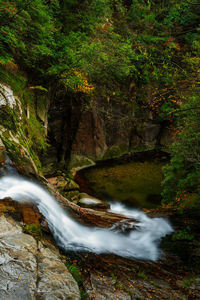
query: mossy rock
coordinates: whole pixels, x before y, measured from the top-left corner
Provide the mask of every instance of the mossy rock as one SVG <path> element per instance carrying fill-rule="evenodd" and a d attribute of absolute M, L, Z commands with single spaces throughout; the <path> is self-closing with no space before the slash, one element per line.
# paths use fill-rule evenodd
<path fill-rule="evenodd" d="M 79 199 L 79 191 L 75 190 L 77 191 L 71 191 L 61 193 L 70 201 L 75 202 L 77 202 Z"/>
<path fill-rule="evenodd" d="M 69 165 L 69 169 L 74 169 L 87 166 L 91 166 L 95 164 L 93 160 L 85 156 L 81 155 L 72 154 L 71 159 Z"/>
<path fill-rule="evenodd" d="M 74 190 L 79 190 L 79 186 L 75 181 L 71 180 L 70 181 L 69 180 L 64 188 L 65 193 L 66 192 Z"/>
<path fill-rule="evenodd" d="M 109 147 L 106 151 L 103 157 L 103 159 L 106 159 L 104 160 L 108 159 L 120 157 L 123 153 L 123 152 L 119 146 L 118 145 L 114 145 L 110 147 Z"/>
<path fill-rule="evenodd" d="M 28 224 L 23 227 L 23 232 L 31 235 L 35 238 L 37 239 L 35 240 L 40 240 L 42 236 L 42 231 L 41 226 L 40 226 L 36 224 Z"/>

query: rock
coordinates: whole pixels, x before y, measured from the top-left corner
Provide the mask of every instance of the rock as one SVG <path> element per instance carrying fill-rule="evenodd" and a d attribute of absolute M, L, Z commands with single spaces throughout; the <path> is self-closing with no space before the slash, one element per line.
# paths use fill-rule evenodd
<path fill-rule="evenodd" d="M 44 299 L 70 299 L 76 300 L 80 299 L 80 295 L 77 283 L 76 282 L 68 271 L 65 265 L 60 259 L 58 251 L 47 248 L 41 242 L 37 245 L 36 240 L 31 236 L 23 233 L 19 224 L 12 219 L 1 215 L 0 220 L 0 300 L 29 300 Z"/>
<path fill-rule="evenodd" d="M 86 156 L 92 159 L 99 158 L 101 158 L 107 149 L 106 140 L 103 121 L 99 116 L 96 110 L 93 107 L 92 111 L 87 111 L 83 113 L 80 120 L 79 125 L 72 147 L 72 153 L 81 155 Z"/>
<path fill-rule="evenodd" d="M 28 176 L 33 175 L 37 176 L 39 173 L 38 169 L 29 151 L 23 144 L 20 140 L 26 140 L 26 137 L 21 133 L 17 133 L 17 134 L 1 125 L 0 126 L 0 136 L 4 142 L 7 141 L 8 145 L 7 150 L 11 159 L 17 166 L 18 171 L 23 174 L 28 175 Z"/>
<path fill-rule="evenodd" d="M 54 176 L 52 177 L 48 177 L 47 179 L 51 185 L 52 184 L 55 188 L 57 188 L 62 191 L 62 190 L 66 192 L 68 191 L 72 191 L 77 190 L 79 189 L 79 185 L 76 182 L 72 180 L 65 180 L 67 179 L 63 177 L 65 176 Z"/>
<path fill-rule="evenodd" d="M 43 216 L 41 215 L 37 207 L 31 203 L 27 202 L 20 203 L 10 198 L 5 198 L 2 200 L 0 200 L 0 213 L 9 213 L 12 217 L 18 221 L 22 221 L 25 224 L 35 224 L 41 226 L 43 230 L 44 231 L 48 233 L 50 231 L 47 223 Z"/>
<path fill-rule="evenodd" d="M 4 199 L 0 201 L 0 213 L 4 213 L 9 212 L 12 216 L 12 213 L 18 214 L 18 217 L 26 224 L 35 224 L 40 225 L 43 218 L 43 217 L 39 212 L 37 207 L 31 203 L 27 202 L 20 203 L 10 198 L 4 198 Z"/>
<path fill-rule="evenodd" d="M 7 86 L 2 84 L 0 84 L 0 106 L 4 106 L 9 105 L 9 107 L 14 108 L 16 105 L 16 100 L 12 90 Z"/>
<path fill-rule="evenodd" d="M 5 162 L 6 158 L 6 152 L 5 145 L 4 145 L 2 140 L 1 139 L 0 137 L 0 166 L 3 166 Z"/>
<path fill-rule="evenodd" d="M 80 194 L 80 200 L 78 201 L 78 205 L 80 205 L 82 207 L 87 208 L 91 208 L 96 209 L 94 208 L 105 209 L 109 209 L 110 207 L 111 206 L 107 203 L 99 199 L 93 197 L 85 193 L 81 193 L 83 194 Z"/>
<path fill-rule="evenodd" d="M 86 156 L 82 155 L 80 155 L 73 153 L 70 158 L 69 168 L 73 170 L 76 169 L 82 168 L 87 166 L 91 166 L 95 164 L 94 161 Z"/>
<path fill-rule="evenodd" d="M 75 300 L 80 298 L 79 292 L 77 284 L 70 273 L 67 271 L 66 267 L 56 254 L 52 252 L 49 248 L 44 248 L 42 244 L 39 243 L 38 266 L 38 278 L 40 278 L 37 289 L 37 294 L 41 300 L 66 299 Z"/>
<path fill-rule="evenodd" d="M 132 299 L 130 295 L 121 289 L 120 288 L 116 288 L 116 280 L 111 277 L 105 276 L 101 276 L 101 274 L 90 273 L 90 285 L 91 283 L 90 289 L 87 290 L 89 295 L 92 299 L 105 300 L 103 299 L 110 300 L 120 299 L 123 300 L 130 300 Z"/>

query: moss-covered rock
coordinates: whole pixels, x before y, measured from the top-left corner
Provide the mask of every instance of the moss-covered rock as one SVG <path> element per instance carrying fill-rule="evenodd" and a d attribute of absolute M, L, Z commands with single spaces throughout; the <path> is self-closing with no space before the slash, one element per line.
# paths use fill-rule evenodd
<path fill-rule="evenodd" d="M 69 169 L 74 169 L 81 168 L 86 166 L 90 166 L 95 164 L 93 160 L 87 157 L 86 156 L 73 154 L 71 157 L 69 167 Z"/>
<path fill-rule="evenodd" d="M 21 173 L 27 175 L 39 175 L 41 168 L 40 158 L 39 160 L 41 150 L 46 147 L 44 127 L 45 123 L 40 122 L 37 117 L 37 104 L 35 107 L 34 92 L 27 88 L 25 78 L 19 75 L 19 78 L 5 73 L 0 68 L 0 72 L 6 83 L 0 83 L 0 137 L 2 140 L 5 147 L 2 150 L 0 144 L 0 163 L 5 160 L 5 152 L 7 152 L 10 158 Z M 8 84 L 12 85 L 9 88 Z M 38 96 L 37 101 L 38 103 Z"/>
<path fill-rule="evenodd" d="M 120 157 L 121 154 L 122 156 L 123 152 L 119 146 L 118 145 L 114 145 L 110 147 L 106 150 L 106 151 L 103 157 L 103 159 L 108 159 Z"/>

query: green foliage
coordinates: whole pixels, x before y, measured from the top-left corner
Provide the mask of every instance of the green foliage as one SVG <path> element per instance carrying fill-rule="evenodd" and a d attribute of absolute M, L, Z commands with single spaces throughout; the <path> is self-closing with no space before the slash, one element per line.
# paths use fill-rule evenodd
<path fill-rule="evenodd" d="M 39 169 L 41 166 L 39 157 L 40 153 L 46 149 L 48 145 L 45 138 L 43 125 L 37 116 L 36 111 L 37 108 L 35 104 L 35 93 L 37 93 L 37 101 L 39 102 L 41 97 L 42 101 L 44 99 L 40 96 L 46 92 L 42 87 L 37 87 L 37 91 L 34 89 L 27 88 L 27 80 L 18 71 L 16 74 L 12 74 L 0 67 L 0 73 L 1 79 L 9 85 L 14 92 L 15 96 L 16 96 L 20 99 L 17 103 L 14 109 L 8 105 L 1 107 L 0 114 L 0 124 L 6 129 L 10 130 L 20 143 L 18 143 L 8 134 L 2 134 L 2 139 L 3 139 L 8 151 L 15 162 L 19 162 L 23 159 L 21 151 L 24 152 L 23 147 L 26 148 Z M 29 110 L 29 116 L 27 119 L 27 107 Z"/>
<path fill-rule="evenodd" d="M 110 159 L 118 157 L 122 154 L 122 152 L 119 146 L 118 145 L 114 145 L 110 147 L 106 150 L 106 151 L 103 158 L 106 159 Z"/>
<path fill-rule="evenodd" d="M 183 286 L 186 288 L 190 288 L 193 283 L 194 283 L 196 278 L 194 276 L 193 278 L 189 278 L 184 280 Z"/>
<path fill-rule="evenodd" d="M 24 233 L 27 233 L 33 236 L 36 240 L 40 240 L 42 236 L 42 231 L 40 226 L 36 224 L 28 224 L 24 226 L 23 229 Z"/>
<path fill-rule="evenodd" d="M 163 182 L 163 191 L 162 194 L 164 203 L 175 202 L 178 206 L 183 205 L 184 207 L 191 198 L 199 199 L 200 183 L 200 135 L 199 131 L 200 121 L 200 117 L 199 96 L 194 96 L 189 98 L 187 104 L 181 106 L 179 111 L 177 111 L 177 130 L 175 133 L 176 141 L 172 144 L 171 151 L 171 160 L 169 165 L 164 168 L 165 178 Z M 199 202 L 195 201 L 194 204 L 199 206 Z"/>
<path fill-rule="evenodd" d="M 67 258 L 66 260 L 66 265 L 68 269 L 76 281 L 79 285 L 82 284 L 83 280 L 82 274 L 81 273 L 79 269 L 75 264 L 71 264 L 71 263 Z"/>
<path fill-rule="evenodd" d="M 134 274 L 136 271 L 137 270 L 133 267 L 132 266 L 131 270 Z"/>
<path fill-rule="evenodd" d="M 158 81 L 172 84 L 179 79 L 187 77 L 198 65 L 199 38 L 198 31 L 198 17 L 200 8 L 189 1 L 180 0 L 176 2 L 172 0 L 166 2 L 151 1 L 143 2 L 136 0 L 127 3 L 123 1 L 101 0 L 78 1 L 74 0 L 63 1 L 55 0 L 47 2 L 40 0 L 27 1 L 17 0 L 13 1 L 5 0 L 0 2 L 0 64 L 14 73 L 19 67 L 39 75 L 36 87 L 40 86 L 42 81 L 52 79 L 61 80 L 63 74 L 67 77 L 68 87 L 72 87 L 72 91 L 77 92 L 77 85 L 80 79 L 76 74 L 83 74 L 90 84 L 98 88 L 105 87 L 108 95 L 120 85 L 128 85 L 130 80 L 134 80 L 138 85 L 143 85 L 151 81 Z"/>
<path fill-rule="evenodd" d="M 172 236 L 172 240 L 174 241 L 181 240 L 189 240 L 189 241 L 194 239 L 194 235 L 191 232 L 191 228 L 188 226 L 186 226 L 186 228 L 182 230 L 175 231 Z"/>
<path fill-rule="evenodd" d="M 84 107 L 93 105 L 95 99 L 100 99 L 104 102 L 117 103 L 130 111 L 130 118 L 132 123 L 137 106 L 141 114 L 141 108 L 159 116 L 159 122 L 170 118 L 178 107 L 182 96 L 200 85 L 198 79 L 200 56 L 200 31 L 199 22 L 200 6 L 191 1 L 178 0 L 148 1 L 134 0 L 130 1 L 100 0 L 85 0 L 81 1 L 73 0 L 53 0 L 49 1 L 37 0 L 14 0 L 1 0 L 0 5 L 0 67 L 9 74 L 5 82 L 12 81 L 11 77 L 20 77 L 22 81 L 22 90 L 17 82 L 16 87 L 20 97 L 25 99 L 26 106 L 30 97 L 31 109 L 31 117 L 26 121 L 22 129 L 28 137 L 28 144 L 33 153 L 37 153 L 46 148 L 47 144 L 42 136 L 42 129 L 34 111 L 35 104 L 33 98 L 36 93 L 44 93 L 50 89 L 53 83 L 66 93 L 66 101 L 72 99 Z M 190 185 L 197 181 L 198 171 L 195 166 L 195 170 L 190 176 L 188 170 L 186 178 L 181 174 L 177 175 L 181 180 L 172 177 L 177 172 L 166 168 L 166 180 L 175 187 L 178 181 L 178 194 L 186 182 Z M 171 169 L 175 164 L 179 170 L 185 168 L 186 160 L 173 154 Z M 28 73 L 30 85 L 28 94 L 27 84 L 21 71 Z M 164 191 L 165 197 L 173 199 L 176 193 L 173 188 L 168 194 Z M 188 132 L 187 142 L 195 143 L 189 137 Z M 150 86 L 153 91 L 148 91 Z M 165 93 L 164 88 L 170 93 Z M 128 118 L 126 110 L 124 114 Z"/>
<path fill-rule="evenodd" d="M 145 280 L 147 280 L 148 277 L 147 276 L 144 272 L 140 272 L 136 275 L 139 277 Z"/>

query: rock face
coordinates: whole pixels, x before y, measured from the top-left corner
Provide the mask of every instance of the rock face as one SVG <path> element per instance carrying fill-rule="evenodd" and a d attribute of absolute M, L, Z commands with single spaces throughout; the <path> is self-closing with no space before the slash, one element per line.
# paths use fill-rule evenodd
<path fill-rule="evenodd" d="M 33 158 L 33 153 L 31 153 L 30 147 L 28 144 L 28 138 L 23 130 L 24 124 L 24 120 L 29 118 L 29 114 L 27 110 L 27 116 L 22 109 L 22 104 L 20 100 L 14 93 L 12 89 L 8 86 L 0 82 L 0 140 L 0 161 L 1 165 L 5 163 L 7 158 L 6 155 L 6 149 L 12 161 L 17 165 L 20 172 L 26 175 L 36 175 L 39 173 L 38 168 Z"/>
<path fill-rule="evenodd" d="M 14 108 L 16 106 L 17 102 L 12 90 L 12 88 L 11 90 L 8 86 L 1 84 L 0 85 L 0 106 L 4 106 L 8 105 L 12 108 Z"/>
<path fill-rule="evenodd" d="M 83 155 L 94 158 L 95 157 L 102 157 L 107 148 L 106 141 L 104 126 L 103 121 L 98 115 L 95 109 L 92 111 L 88 111 L 82 114 L 82 115 L 76 135 L 72 146 L 72 152 L 74 153 Z"/>
<path fill-rule="evenodd" d="M 130 106 L 126 107 L 120 101 L 116 102 L 109 99 L 96 98 L 92 100 L 92 107 L 85 105 L 81 102 L 81 96 L 76 102 L 66 98 L 66 93 L 61 88 L 57 88 L 52 95 L 49 108 L 50 117 L 48 130 L 51 147 L 51 154 L 54 158 L 54 163 L 68 160 L 73 166 L 88 165 L 91 163 L 89 160 L 95 161 L 103 158 L 105 153 L 114 146 L 118 148 L 118 156 L 133 150 L 154 148 L 158 145 L 167 146 L 171 141 L 171 134 L 165 121 L 161 121 L 156 113 L 150 109 L 144 109 L 135 99 Z M 151 102 L 151 91 L 148 96 L 144 96 L 146 102 L 147 99 Z"/>
<path fill-rule="evenodd" d="M 24 224 L 33 224 L 40 225 L 42 220 L 43 220 L 43 216 L 39 213 L 38 208 L 31 203 L 20 203 L 15 201 L 10 198 L 4 198 L 4 199 L 0 201 L 0 212 L 3 213 L 9 213 L 9 214 L 14 216 L 17 217 L 18 220 L 22 220 Z"/>
<path fill-rule="evenodd" d="M 68 271 L 65 265 L 60 258 L 57 250 L 48 248 L 40 241 L 37 246 L 35 239 L 31 236 L 23 233 L 21 226 L 12 219 L 1 215 L 0 220 L 0 300 L 26 300 L 43 299 L 47 300 L 60 299 L 67 299 L 76 300 L 80 299 L 79 289 L 76 282 Z"/>

